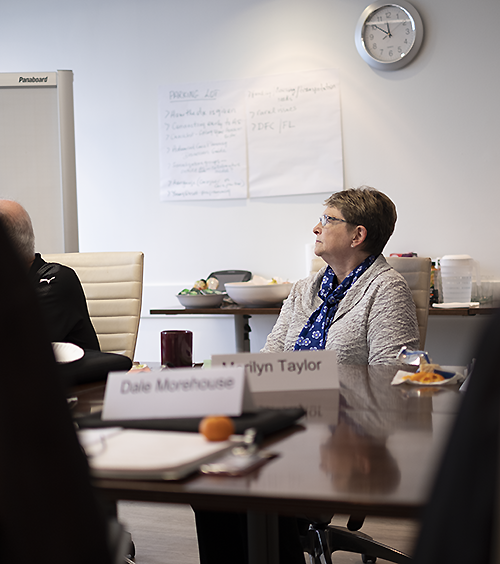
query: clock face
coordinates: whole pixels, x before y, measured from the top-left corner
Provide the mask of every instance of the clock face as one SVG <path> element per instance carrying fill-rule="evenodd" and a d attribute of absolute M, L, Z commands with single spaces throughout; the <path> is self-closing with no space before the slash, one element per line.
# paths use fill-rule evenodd
<path fill-rule="evenodd" d="M 412 48 L 415 42 L 416 33 L 415 22 L 408 12 L 399 6 L 395 5 L 386 5 L 376 10 L 369 16 L 365 22 L 362 34 L 364 46 L 369 55 L 378 61 L 383 62 L 391 62 L 396 61 L 407 55 Z"/>
<path fill-rule="evenodd" d="M 385 0 L 378 0 L 366 8 L 361 15 L 356 26 L 355 37 L 356 46 L 361 57 L 372 67 L 383 70 L 396 70 L 408 64 L 417 54 L 423 39 L 423 27 L 421 18 L 416 9 L 406 0 L 394 0 L 394 3 L 389 3 Z"/>

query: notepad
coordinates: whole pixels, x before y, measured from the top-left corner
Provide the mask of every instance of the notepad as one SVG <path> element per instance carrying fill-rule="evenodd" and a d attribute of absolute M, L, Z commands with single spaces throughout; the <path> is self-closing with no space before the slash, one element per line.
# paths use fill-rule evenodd
<path fill-rule="evenodd" d="M 181 479 L 198 470 L 200 465 L 216 458 L 241 442 L 241 437 L 235 435 L 234 440 L 218 442 L 207 441 L 201 434 L 170 431 L 158 431 L 116 428 L 85 429 L 78 432 L 79 439 L 87 455 L 92 476 L 103 478 L 167 480 Z"/>

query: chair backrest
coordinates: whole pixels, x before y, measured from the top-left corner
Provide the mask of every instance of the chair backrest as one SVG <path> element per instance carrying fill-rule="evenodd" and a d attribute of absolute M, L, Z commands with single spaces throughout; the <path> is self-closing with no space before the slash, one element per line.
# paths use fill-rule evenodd
<path fill-rule="evenodd" d="M 420 348 L 424 350 L 427 329 L 429 309 L 430 286 L 431 266 L 431 259 L 427 257 L 386 257 L 387 262 L 396 270 L 401 273 L 406 280 L 410 288 L 415 303 L 420 335 Z M 320 270 L 326 263 L 319 257 L 313 257 L 311 263 L 311 274 Z"/>
<path fill-rule="evenodd" d="M 311 259 L 310 272 L 309 274 L 314 274 L 320 270 L 326 263 L 321 257 L 315 256 Z"/>
<path fill-rule="evenodd" d="M 431 266 L 431 259 L 428 257 L 386 257 L 387 262 L 396 270 L 403 275 L 411 289 L 416 308 L 420 335 L 420 348 L 424 351 L 427 328 L 429 309 L 430 288 Z"/>
<path fill-rule="evenodd" d="M 96 332 L 102 351 L 123 354 L 133 360 L 137 338 L 142 301 L 143 269 L 144 256 L 142 252 L 90 252 L 84 253 L 45 254 L 42 257 L 48 262 L 56 262 L 72 268 L 77 274 L 82 284 L 87 301 L 90 316 Z"/>

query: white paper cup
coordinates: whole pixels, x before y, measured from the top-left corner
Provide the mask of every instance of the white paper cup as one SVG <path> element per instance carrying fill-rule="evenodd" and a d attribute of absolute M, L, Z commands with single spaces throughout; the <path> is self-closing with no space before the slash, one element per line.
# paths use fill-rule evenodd
<path fill-rule="evenodd" d="M 445 255 L 440 261 L 443 296 L 443 302 L 448 303 L 452 302 L 467 303 L 471 301 L 472 289 L 472 275 L 474 267 L 474 261 L 469 255 Z"/>

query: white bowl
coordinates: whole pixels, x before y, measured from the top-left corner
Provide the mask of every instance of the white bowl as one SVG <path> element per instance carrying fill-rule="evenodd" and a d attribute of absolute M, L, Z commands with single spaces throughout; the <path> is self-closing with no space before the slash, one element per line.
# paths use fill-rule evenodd
<path fill-rule="evenodd" d="M 257 285 L 246 282 L 225 283 L 226 291 L 233 301 L 243 306 L 254 307 L 270 306 L 279 304 L 288 297 L 292 284 L 288 283 L 278 284 Z"/>
<path fill-rule="evenodd" d="M 223 300 L 224 294 L 195 295 L 183 294 L 178 294 L 177 297 L 179 301 L 184 307 L 189 308 L 215 308 L 220 306 Z"/>

